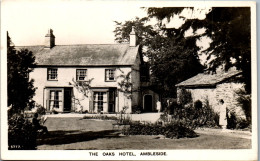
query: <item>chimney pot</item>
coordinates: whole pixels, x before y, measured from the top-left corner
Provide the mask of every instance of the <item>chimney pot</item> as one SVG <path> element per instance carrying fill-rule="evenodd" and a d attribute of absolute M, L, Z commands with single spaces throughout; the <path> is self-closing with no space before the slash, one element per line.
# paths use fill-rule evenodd
<path fill-rule="evenodd" d="M 45 48 L 51 48 L 55 46 L 55 36 L 53 34 L 53 30 L 51 29 L 49 29 L 47 34 L 45 36 L 45 45 L 44 43 Z"/>
<path fill-rule="evenodd" d="M 132 26 L 132 30 L 130 34 L 130 46 L 135 47 L 133 46 L 137 46 L 137 36 L 136 35 L 134 26 Z"/>

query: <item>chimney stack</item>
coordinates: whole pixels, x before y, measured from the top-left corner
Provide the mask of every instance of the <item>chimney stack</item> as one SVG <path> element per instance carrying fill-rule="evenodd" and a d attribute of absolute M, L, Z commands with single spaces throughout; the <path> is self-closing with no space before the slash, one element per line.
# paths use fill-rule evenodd
<path fill-rule="evenodd" d="M 132 26 L 132 30 L 130 34 L 130 46 L 135 47 L 137 44 L 137 37 L 135 31 L 134 26 Z"/>
<path fill-rule="evenodd" d="M 55 36 L 53 34 L 53 30 L 51 29 L 49 29 L 47 34 L 45 36 L 45 44 L 44 42 L 45 48 L 51 48 L 55 46 Z"/>

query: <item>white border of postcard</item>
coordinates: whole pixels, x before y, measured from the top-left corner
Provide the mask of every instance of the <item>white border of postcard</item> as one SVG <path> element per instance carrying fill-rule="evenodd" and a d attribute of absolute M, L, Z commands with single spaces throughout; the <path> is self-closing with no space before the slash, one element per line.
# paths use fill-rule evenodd
<path fill-rule="evenodd" d="M 129 5 L 135 5 L 138 7 L 157 7 L 161 6 L 176 7 L 201 6 L 224 7 L 235 7 L 244 6 L 251 7 L 251 15 L 252 61 L 252 120 L 252 149 L 226 150 L 211 150 L 207 149 L 201 150 L 37 150 L 33 151 L 29 150 L 28 151 L 22 150 L 18 151 L 14 150 L 7 150 L 7 109 L 6 111 L 7 103 L 7 84 L 6 80 L 7 76 L 6 57 L 6 30 L 3 22 L 1 28 L 1 66 L 1 136 L 1 159 L 8 160 L 58 160 L 257 160 L 257 146 L 258 142 L 257 137 L 257 65 L 256 42 L 256 3 L 247 1 L 184 1 L 180 2 L 174 1 L 111 1 L 86 1 L 86 3 L 105 3 L 114 7 L 125 7 Z M 140 152 L 166 152 L 167 156 L 140 156 Z M 117 155 L 120 152 L 133 152 L 137 155 L 134 157 L 126 157 Z M 102 156 L 103 152 L 115 152 L 116 156 Z M 89 155 L 89 152 L 98 152 L 98 157 Z M 1 13 L 1 20 L 4 20 L 5 13 Z M 65 3 L 68 1 L 56 1 L 61 3 Z M 23 3 L 29 3 L 32 1 L 28 0 Z M 2 7 L 4 7 L 2 2 Z"/>

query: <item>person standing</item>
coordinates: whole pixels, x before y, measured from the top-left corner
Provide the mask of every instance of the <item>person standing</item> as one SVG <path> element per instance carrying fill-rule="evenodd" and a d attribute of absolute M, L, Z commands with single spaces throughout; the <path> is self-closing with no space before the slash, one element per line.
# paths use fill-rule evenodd
<path fill-rule="evenodd" d="M 227 109 L 226 105 L 223 100 L 222 98 L 219 102 L 220 106 L 220 111 L 219 124 L 222 128 L 223 129 L 227 129 Z"/>
<path fill-rule="evenodd" d="M 161 110 L 161 103 L 158 99 L 156 105 L 156 107 L 159 114 Z"/>

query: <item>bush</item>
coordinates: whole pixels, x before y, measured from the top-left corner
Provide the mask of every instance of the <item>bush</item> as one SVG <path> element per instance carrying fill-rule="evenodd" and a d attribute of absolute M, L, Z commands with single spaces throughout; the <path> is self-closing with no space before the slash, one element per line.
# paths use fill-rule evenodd
<path fill-rule="evenodd" d="M 84 116 L 83 119 L 95 119 L 108 120 L 118 120 L 118 118 L 114 116 L 101 115 L 97 115 L 95 116 Z"/>
<path fill-rule="evenodd" d="M 32 150 L 36 149 L 36 129 L 35 131 L 32 124 L 27 118 L 26 120 L 22 114 L 13 114 L 8 120 L 8 149 L 11 150 Z"/>
<path fill-rule="evenodd" d="M 227 123 L 227 128 L 232 129 L 244 129 L 249 127 L 250 129 L 250 122 L 247 121 L 247 120 L 239 118 L 236 117 L 236 113 L 234 112 L 230 112 L 230 116 L 226 118 L 228 119 L 227 120 L 228 124 Z"/>
<path fill-rule="evenodd" d="M 134 114 L 138 114 L 142 113 L 142 107 L 137 105 L 133 106 L 132 107 L 132 113 Z"/>
<path fill-rule="evenodd" d="M 246 124 L 250 125 L 251 123 L 251 105 L 252 107 L 251 102 L 251 95 L 246 93 L 244 90 L 240 90 L 236 92 L 238 95 L 237 101 L 239 106 L 241 106 L 246 116 L 246 120 L 248 123 Z"/>
<path fill-rule="evenodd" d="M 217 127 L 218 125 L 219 115 L 215 112 L 214 111 L 209 104 L 208 100 L 205 101 L 204 106 L 201 101 L 197 100 L 194 104 L 190 103 L 183 105 L 178 105 L 172 104 L 173 108 L 172 120 L 176 122 L 181 122 L 183 126 L 188 127 L 192 129 L 194 129 L 198 127 Z"/>
<path fill-rule="evenodd" d="M 54 107 L 51 111 L 53 115 L 54 114 L 58 114 L 58 113 L 55 109 Z"/>
<path fill-rule="evenodd" d="M 38 113 L 40 115 L 45 115 L 46 113 L 46 109 L 42 106 L 38 104 L 36 104 L 36 109 L 37 107 L 36 113 Z"/>
<path fill-rule="evenodd" d="M 191 92 L 187 90 L 182 88 L 181 90 L 180 88 L 179 97 L 178 104 L 185 105 L 192 102 L 192 97 Z"/>
<path fill-rule="evenodd" d="M 131 126 L 128 128 L 123 128 L 122 133 L 125 135 L 163 135 L 168 138 L 182 138 L 186 137 L 190 138 L 199 136 L 192 130 L 179 124 L 177 124 L 173 122 L 164 126 L 159 124 L 143 124 L 139 122 L 135 122 L 129 125 Z"/>

